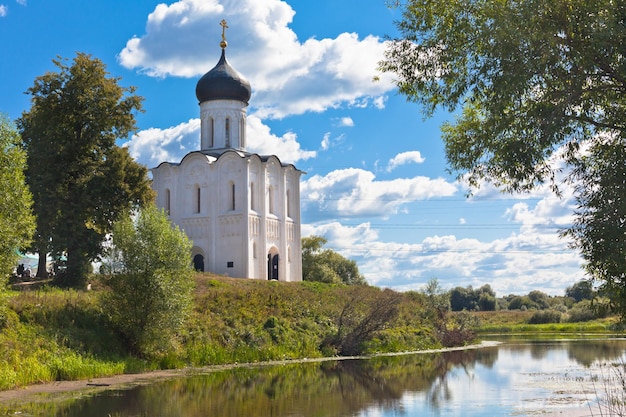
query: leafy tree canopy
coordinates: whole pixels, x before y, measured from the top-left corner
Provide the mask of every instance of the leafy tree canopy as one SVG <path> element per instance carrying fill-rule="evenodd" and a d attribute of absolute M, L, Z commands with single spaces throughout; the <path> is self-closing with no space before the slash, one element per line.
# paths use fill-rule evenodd
<path fill-rule="evenodd" d="M 626 68 L 624 55 L 626 40 L 626 2 L 610 0 L 579 0 L 469 1 L 408 0 L 396 2 L 403 10 L 402 19 L 396 23 L 403 37 L 390 42 L 380 69 L 395 73 L 399 90 L 410 100 L 422 104 L 428 116 L 440 107 L 453 111 L 462 106 L 462 112 L 455 122 L 442 126 L 449 166 L 463 177 L 466 173 L 473 186 L 486 179 L 509 191 L 526 190 L 547 180 L 554 180 L 555 172 L 548 159 L 564 146 L 563 158 L 573 160 L 583 140 L 596 141 L 600 132 L 624 137 L 626 130 Z"/>
<path fill-rule="evenodd" d="M 302 239 L 302 257 L 303 281 L 314 281 L 330 283 L 342 283 L 350 285 L 367 285 L 367 281 L 360 273 L 355 261 L 347 259 L 333 250 L 327 249 L 322 249 L 327 240 L 320 236 L 310 236 Z"/>
<path fill-rule="evenodd" d="M 32 196 L 26 184 L 24 172 L 26 165 L 26 155 L 20 144 L 20 137 L 14 124 L 4 115 L 0 113 L 0 193 L 2 197 L 0 201 L 0 292 L 6 279 L 15 267 L 19 257 L 18 251 L 28 246 L 32 237 L 35 226 L 35 219 L 32 213 Z"/>
<path fill-rule="evenodd" d="M 102 250 L 101 244 L 106 233 L 110 232 L 114 221 L 126 210 L 144 205 L 153 198 L 146 168 L 134 162 L 126 150 L 116 146 L 116 140 L 125 138 L 136 129 L 134 113 L 141 110 L 142 98 L 134 94 L 135 89 L 120 87 L 118 78 L 110 77 L 102 61 L 80 52 L 70 64 L 62 59 L 53 60 L 59 72 L 49 72 L 36 78 L 33 86 L 27 92 L 31 97 L 32 106 L 18 121 L 28 155 L 27 179 L 34 197 L 34 210 L 37 216 L 37 232 L 34 245 L 40 256 L 39 273 L 46 271 L 41 266 L 49 252 L 55 255 L 67 254 L 67 269 L 65 285 L 79 286 L 83 284 L 90 269 L 90 262 L 98 258 Z"/>

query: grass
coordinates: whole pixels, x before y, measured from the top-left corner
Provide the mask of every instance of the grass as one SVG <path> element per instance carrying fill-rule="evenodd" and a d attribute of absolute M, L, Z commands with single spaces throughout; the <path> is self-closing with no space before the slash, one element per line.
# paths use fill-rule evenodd
<path fill-rule="evenodd" d="M 31 384 L 61 380 L 74 380 L 162 369 L 315 357 L 334 355 L 333 351 L 326 350 L 321 341 L 337 330 L 336 321 L 341 308 L 357 289 L 353 287 L 315 283 L 288 283 L 226 278 L 209 274 L 197 274 L 194 307 L 193 312 L 177 339 L 177 349 L 157 357 L 139 358 L 129 353 L 123 342 L 109 324 L 98 297 L 103 291 L 96 280 L 92 281 L 93 291 L 62 290 L 43 286 L 31 291 L 14 291 L 7 294 L 0 331 L 0 391 Z M 397 319 L 363 346 L 364 353 L 415 350 L 439 347 L 429 314 L 420 298 L 413 294 L 401 297 Z M 375 287 L 365 287 L 359 295 L 374 299 L 381 290 Z"/>
<path fill-rule="evenodd" d="M 476 331 L 481 334 L 490 333 L 582 333 L 609 333 L 616 332 L 619 320 L 615 316 L 584 322 L 568 323 L 570 322 L 538 324 L 527 324 L 535 311 L 505 310 L 501 311 L 485 312 L 473 312 L 472 315 L 478 317 L 480 324 Z"/>

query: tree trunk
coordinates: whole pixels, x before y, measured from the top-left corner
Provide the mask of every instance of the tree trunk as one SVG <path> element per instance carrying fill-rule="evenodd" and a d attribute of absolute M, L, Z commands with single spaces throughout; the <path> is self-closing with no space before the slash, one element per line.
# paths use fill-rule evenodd
<path fill-rule="evenodd" d="M 47 253 L 45 253 L 45 250 L 39 250 L 38 259 L 38 264 L 36 277 L 41 278 L 47 278 L 48 276 L 47 265 Z"/>

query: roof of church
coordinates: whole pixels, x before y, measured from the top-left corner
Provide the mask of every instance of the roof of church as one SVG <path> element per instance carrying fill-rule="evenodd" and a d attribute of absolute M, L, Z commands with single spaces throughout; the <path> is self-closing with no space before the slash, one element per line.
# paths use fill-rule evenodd
<path fill-rule="evenodd" d="M 254 156 L 260 159 L 262 163 L 267 163 L 271 158 L 277 160 L 282 167 L 291 167 L 295 170 L 303 174 L 307 173 L 297 168 L 294 164 L 282 162 L 276 155 L 265 155 L 229 148 L 224 148 L 222 149 L 218 149 L 194 151 L 190 152 L 183 157 L 180 163 L 170 162 L 163 162 L 153 169 L 159 169 L 162 165 L 178 166 L 182 165 L 185 160 L 190 156 L 196 154 L 201 154 L 208 158 L 210 163 L 216 162 L 221 157 L 227 154 L 231 154 L 233 153 L 244 159 L 248 159 Z"/>
<path fill-rule="evenodd" d="M 213 100 L 235 100 L 248 103 L 251 96 L 251 90 L 250 83 L 227 62 L 225 54 L 225 49 L 227 44 L 224 39 L 221 44 L 222 50 L 221 58 L 215 67 L 201 77 L 196 86 L 196 97 L 200 103 Z"/>

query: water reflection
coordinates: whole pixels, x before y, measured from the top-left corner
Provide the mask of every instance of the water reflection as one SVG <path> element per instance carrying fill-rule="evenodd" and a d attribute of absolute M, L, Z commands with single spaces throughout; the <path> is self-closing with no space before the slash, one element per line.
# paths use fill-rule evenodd
<path fill-rule="evenodd" d="M 21 411 L 36 415 L 75 416 L 190 416 L 238 417 L 243 416 L 386 416 L 410 415 L 465 416 L 532 414 L 534 410 L 584 404 L 592 393 L 583 385 L 591 380 L 592 366 L 603 361 L 623 361 L 626 344 L 624 340 L 509 341 L 499 346 L 474 350 L 456 351 L 443 354 L 423 354 L 383 357 L 365 360 L 348 360 L 254 368 L 242 368 L 178 378 L 125 390 L 110 390 L 88 398 L 7 406 L 0 404 L 0 415 Z"/>

